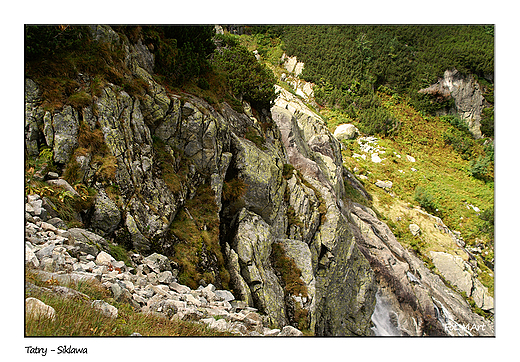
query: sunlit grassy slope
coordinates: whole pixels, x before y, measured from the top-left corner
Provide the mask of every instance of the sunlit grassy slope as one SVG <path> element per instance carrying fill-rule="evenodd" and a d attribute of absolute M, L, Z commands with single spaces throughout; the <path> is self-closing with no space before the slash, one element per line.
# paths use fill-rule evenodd
<path fill-rule="evenodd" d="M 489 261 L 494 257 L 493 239 L 483 229 L 483 221 L 479 216 L 485 210 L 492 209 L 494 202 L 494 182 L 489 180 L 485 181 L 471 177 L 468 171 L 472 160 L 465 160 L 449 145 L 445 144 L 443 136 L 450 126 L 438 117 L 424 116 L 414 110 L 404 99 L 379 93 L 385 107 L 391 111 L 401 124 L 400 130 L 394 137 L 377 138 L 377 144 L 383 152 L 378 153 L 383 162 L 374 163 L 368 153 L 365 159 L 353 156 L 363 154 L 356 140 L 344 141 L 343 159 L 346 167 L 354 171 L 367 190 L 373 197 L 372 207 L 379 213 L 392 230 L 403 246 L 413 249 L 425 258 L 429 258 L 429 251 L 441 251 L 455 254 L 467 259 L 467 255 L 460 249 L 449 235 L 437 229 L 433 220 L 425 214 L 415 196 L 417 188 L 422 188 L 431 198 L 435 209 L 428 211 L 441 219 L 450 230 L 458 231 L 468 246 L 480 245 L 483 250 L 482 256 L 476 255 L 481 272 L 480 278 L 492 294 L 493 286 L 493 273 L 484 263 L 483 258 Z M 332 133 L 340 123 L 357 123 L 337 111 L 323 109 L 322 114 L 327 121 Z M 413 236 L 408 228 L 412 222 L 420 226 L 422 232 L 421 236 Z M 387 191 L 374 185 L 379 180 L 392 182 L 392 188 Z M 478 145 L 475 151 L 476 155 L 483 152 L 483 148 Z M 412 156 L 416 162 L 409 161 L 406 155 Z M 481 212 L 477 212 L 471 205 L 477 207 Z"/>

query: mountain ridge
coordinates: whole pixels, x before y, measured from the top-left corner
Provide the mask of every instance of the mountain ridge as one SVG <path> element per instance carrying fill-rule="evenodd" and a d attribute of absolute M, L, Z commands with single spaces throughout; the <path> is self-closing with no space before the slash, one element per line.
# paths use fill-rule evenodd
<path fill-rule="evenodd" d="M 127 45 L 130 60 L 127 65 L 137 83 L 148 83 L 143 92 L 133 96 L 114 84 L 105 84 L 98 95 L 92 96 L 92 105 L 80 105 L 79 111 L 69 108 L 46 110 L 41 107 L 41 93 L 32 81 L 26 81 L 26 149 L 65 137 L 69 138 L 101 135 L 109 153 L 96 160 L 96 150 L 82 150 L 72 142 L 53 142 L 50 158 L 39 152 L 35 161 L 27 162 L 29 176 L 39 173 L 48 178 L 50 172 L 80 176 L 73 183 L 89 203 L 75 206 L 81 209 L 72 218 L 93 227 L 88 214 L 119 215 L 119 222 L 99 230 L 116 243 L 148 253 L 154 251 L 166 254 L 180 265 L 180 275 L 189 283 L 202 283 L 193 279 L 194 267 L 204 272 L 204 283 L 214 283 L 220 288 L 229 283 L 237 297 L 266 315 L 273 327 L 282 327 L 289 324 L 308 328 L 317 335 L 371 335 L 371 319 L 376 301 L 376 276 L 373 269 L 381 268 L 380 256 L 370 254 L 365 247 L 383 238 L 366 234 L 366 224 L 382 228 L 379 233 L 394 241 L 387 253 L 409 260 L 396 272 L 390 271 L 390 296 L 397 291 L 398 297 L 394 305 L 404 307 L 402 324 L 410 335 L 447 333 L 441 322 L 425 316 L 435 315 L 435 309 L 450 308 L 457 323 L 482 322 L 461 299 L 451 297 L 420 260 L 403 250 L 387 226 L 376 219 L 366 207 L 349 201 L 345 189 L 346 182 L 359 191 L 365 188 L 343 165 L 342 144 L 334 138 L 323 119 L 289 92 L 283 101 L 279 96 L 270 112 L 259 110 L 242 101 L 238 108 L 222 102 L 217 109 L 201 98 L 169 90 L 158 83 L 141 66 L 142 59 L 152 59 L 146 48 Z M 290 244 L 298 245 L 308 251 L 304 260 L 295 259 L 310 296 L 295 295 L 283 288 L 288 282 L 272 262 L 271 249 L 274 242 L 282 244 L 291 259 Z M 49 190 L 36 177 L 28 182 L 29 189 L 44 195 L 60 195 L 54 203 L 62 203 L 71 197 L 54 189 Z M 106 33 L 111 43 L 118 37 L 110 27 L 97 27 L 96 31 Z M 66 116 L 76 123 L 76 128 L 62 128 L 58 121 Z M 170 228 L 174 222 L 181 222 L 189 232 L 182 235 Z M 407 273 L 410 267 L 418 280 L 428 284 L 428 288 L 414 284 Z M 239 192 L 227 196 L 222 191 L 230 186 Z M 78 187 L 86 181 L 96 191 Z M 206 198 L 207 188 L 213 191 L 215 199 Z M 423 321 L 411 329 L 411 319 Z M 111 201 L 100 203 L 104 193 Z M 207 222 L 216 215 L 215 225 Z M 162 151 L 163 163 L 157 162 Z M 353 214 L 360 220 L 352 223 Z M 348 288 L 341 283 L 346 277 Z M 402 305 L 415 306 L 413 311 Z M 86 122 L 89 128 L 81 128 Z"/>

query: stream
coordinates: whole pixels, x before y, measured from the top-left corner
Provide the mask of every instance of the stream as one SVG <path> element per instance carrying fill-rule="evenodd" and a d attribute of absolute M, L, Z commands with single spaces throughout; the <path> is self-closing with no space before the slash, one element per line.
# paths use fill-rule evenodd
<path fill-rule="evenodd" d="M 382 297 L 380 290 L 376 294 L 376 303 L 374 311 L 372 315 L 371 319 L 374 325 L 371 329 L 376 336 L 400 336 L 402 335 L 398 327 L 398 317 L 397 313 L 392 310 L 390 304 L 383 295 Z"/>

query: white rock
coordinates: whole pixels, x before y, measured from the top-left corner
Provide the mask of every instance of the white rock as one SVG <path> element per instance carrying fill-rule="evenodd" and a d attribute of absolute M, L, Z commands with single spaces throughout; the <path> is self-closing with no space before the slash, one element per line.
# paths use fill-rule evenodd
<path fill-rule="evenodd" d="M 383 162 L 382 161 L 382 160 L 377 153 L 373 153 L 371 156 L 371 158 L 372 162 L 377 163 Z"/>
<path fill-rule="evenodd" d="M 409 229 L 412 234 L 412 235 L 417 236 L 421 233 L 421 230 L 419 226 L 415 224 L 410 224 L 409 227 Z"/>
<path fill-rule="evenodd" d="M 187 303 L 196 306 L 202 306 L 202 302 L 197 298 L 195 297 L 191 294 L 186 294 L 186 296 L 185 298 Z"/>
<path fill-rule="evenodd" d="M 158 274 L 158 280 L 159 282 L 164 284 L 168 284 L 174 281 L 174 279 L 173 275 L 171 271 L 165 271 Z"/>
<path fill-rule="evenodd" d="M 297 62 L 297 63 L 294 69 L 294 74 L 297 76 L 299 76 L 302 72 L 304 68 L 304 63 L 302 62 Z"/>
<path fill-rule="evenodd" d="M 407 160 L 410 162 L 416 162 L 415 158 L 409 155 L 406 155 Z"/>
<path fill-rule="evenodd" d="M 33 250 L 31 247 L 27 246 L 27 244 L 31 245 L 30 243 L 26 243 L 25 254 L 25 262 L 26 264 L 30 264 L 36 268 L 40 266 L 40 263 Z"/>
<path fill-rule="evenodd" d="M 54 185 L 56 185 L 62 187 L 67 191 L 68 191 L 74 195 L 75 196 L 79 196 L 78 192 L 65 180 L 63 179 L 59 179 L 55 180 L 48 180 L 47 183 Z"/>
<path fill-rule="evenodd" d="M 213 293 L 215 293 L 217 299 L 227 302 L 229 302 L 235 300 L 235 298 L 231 292 L 226 290 L 217 290 Z"/>
<path fill-rule="evenodd" d="M 447 280 L 466 292 L 467 296 L 472 296 L 473 282 L 471 267 L 460 257 L 442 252 L 437 252 L 431 251 L 430 253 L 433 263 L 439 271 Z"/>
<path fill-rule="evenodd" d="M 366 155 L 364 154 L 360 154 L 354 153 L 352 157 L 355 158 L 361 158 L 365 160 L 366 160 Z"/>
<path fill-rule="evenodd" d="M 357 134 L 359 134 L 358 130 L 354 125 L 350 124 L 342 124 L 338 126 L 334 132 L 334 137 L 339 140 L 347 140 L 355 138 Z"/>
<path fill-rule="evenodd" d="M 279 335 L 280 331 L 280 329 L 268 329 L 270 330 L 265 330 L 264 332 L 264 336 L 275 336 Z"/>
<path fill-rule="evenodd" d="M 34 208 L 33 207 L 30 203 L 26 203 L 25 206 L 25 211 L 31 214 L 34 214 L 35 212 Z"/>
<path fill-rule="evenodd" d="M 284 326 L 282 330 L 278 335 L 279 336 L 303 336 L 303 333 L 297 329 L 291 326 L 287 325 L 288 326 Z"/>
<path fill-rule="evenodd" d="M 27 200 L 30 204 L 31 203 L 35 201 L 40 199 L 40 196 L 37 194 L 30 194 L 32 195 L 27 195 Z"/>
<path fill-rule="evenodd" d="M 102 300 L 94 300 L 91 305 L 94 309 L 98 310 L 103 314 L 108 317 L 113 318 L 117 318 L 118 314 L 118 310 L 117 308 Z"/>
<path fill-rule="evenodd" d="M 128 291 L 132 293 L 135 291 L 135 285 L 129 280 L 124 279 L 122 282 L 125 286 Z"/>
<path fill-rule="evenodd" d="M 103 265 L 107 266 L 113 264 L 111 263 L 117 261 L 109 254 L 103 251 L 102 251 L 97 255 L 96 259 L 96 263 L 99 265 Z"/>
<path fill-rule="evenodd" d="M 31 317 L 35 319 L 48 318 L 55 320 L 55 311 L 52 307 L 47 305 L 40 300 L 35 298 L 30 297 L 26 298 L 25 305 L 25 312 L 26 318 Z"/>
<path fill-rule="evenodd" d="M 379 180 L 374 184 L 377 186 L 384 189 L 388 189 L 392 188 L 393 184 L 391 181 L 383 181 Z"/>
<path fill-rule="evenodd" d="M 192 290 L 187 286 L 179 284 L 177 282 L 173 282 L 169 284 L 169 288 L 174 291 L 180 294 L 185 294 L 190 292 Z"/>
<path fill-rule="evenodd" d="M 53 225 L 45 222 L 41 222 L 40 227 L 41 227 L 43 231 L 52 231 L 53 233 L 57 233 L 58 231 L 58 229 Z"/>
<path fill-rule="evenodd" d="M 84 264 L 83 266 L 84 270 L 89 271 L 89 270 L 91 271 L 98 266 L 93 261 L 89 261 L 89 262 Z"/>

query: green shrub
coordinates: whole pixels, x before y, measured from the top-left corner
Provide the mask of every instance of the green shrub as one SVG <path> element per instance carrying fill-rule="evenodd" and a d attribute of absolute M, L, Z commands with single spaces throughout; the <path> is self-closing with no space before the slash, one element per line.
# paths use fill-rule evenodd
<path fill-rule="evenodd" d="M 465 74 L 471 73 L 481 75 L 494 73 L 494 39 L 492 26 L 470 25 L 415 25 L 411 26 L 393 25 L 358 25 L 352 26 L 304 25 L 302 26 L 273 26 L 265 28 L 254 28 L 253 31 L 281 38 L 285 45 L 285 52 L 291 56 L 295 56 L 306 65 L 302 75 L 305 80 L 316 83 L 315 92 L 317 103 L 335 105 L 346 111 L 355 102 L 352 98 L 357 91 L 352 85 L 356 82 L 368 84 L 376 89 L 381 85 L 408 95 L 418 110 L 431 112 L 451 106 L 452 102 L 451 98 L 438 100 L 428 95 L 419 94 L 418 90 L 435 83 L 445 70 L 453 67 Z M 329 83 L 330 89 L 322 88 L 321 79 Z"/>
<path fill-rule="evenodd" d="M 458 116 L 449 115 L 441 117 L 441 120 L 450 124 L 450 126 L 442 135 L 445 144 L 451 145 L 456 152 L 459 153 L 464 160 L 468 160 L 472 158 L 474 154 L 476 143 L 474 138 L 470 131 L 469 131 L 467 123 Z"/>
<path fill-rule="evenodd" d="M 164 77 L 172 84 L 179 85 L 184 83 L 195 77 L 198 77 L 210 70 L 208 58 L 215 48 L 212 38 L 214 34 L 214 26 L 143 26 L 142 31 L 146 43 L 152 44 L 153 51 L 155 55 L 155 67 L 154 71 Z"/>
<path fill-rule="evenodd" d="M 257 61 L 254 55 L 241 45 L 230 48 L 224 48 L 221 53 L 216 54 L 214 61 L 216 67 L 227 74 L 227 79 L 232 92 L 236 98 L 245 100 L 251 103 L 254 108 L 269 108 L 276 97 L 274 88 L 275 80 L 274 76 L 271 70 L 267 68 Z"/>
<path fill-rule="evenodd" d="M 486 137 L 490 137 L 493 138 L 494 136 L 494 107 L 488 107 L 483 109 L 480 124 L 481 122 L 481 131 Z"/>
<path fill-rule="evenodd" d="M 398 131 L 399 127 L 399 123 L 395 117 L 386 109 L 381 107 L 372 107 L 361 110 L 359 113 L 359 117 L 360 121 L 359 126 L 360 131 L 364 133 L 374 135 L 374 134 L 385 135 L 389 135 L 393 133 Z"/>
<path fill-rule="evenodd" d="M 435 213 L 437 208 L 437 205 L 435 201 L 433 196 L 421 186 L 417 186 L 414 193 L 414 198 L 419 204 L 419 205 L 427 211 L 431 213 Z"/>
<path fill-rule="evenodd" d="M 480 231 L 485 233 L 489 236 L 491 240 L 494 240 L 494 224 L 495 226 L 494 217 L 494 207 L 484 210 L 479 216 L 479 217 L 481 221 L 480 227 Z"/>
<path fill-rule="evenodd" d="M 26 60 L 38 59 L 42 57 L 54 56 L 57 52 L 77 48 L 86 40 L 86 28 L 80 26 L 46 25 L 25 25 L 25 56 Z"/>
<path fill-rule="evenodd" d="M 469 163 L 468 170 L 469 175 L 475 178 L 486 181 L 488 177 L 488 171 L 490 163 L 490 161 L 488 157 L 484 157 L 480 156 L 477 160 L 473 160 Z"/>
<path fill-rule="evenodd" d="M 202 89 L 204 90 L 208 90 L 210 87 L 210 85 L 208 81 L 204 78 L 199 78 L 197 81 L 197 86 Z"/>

